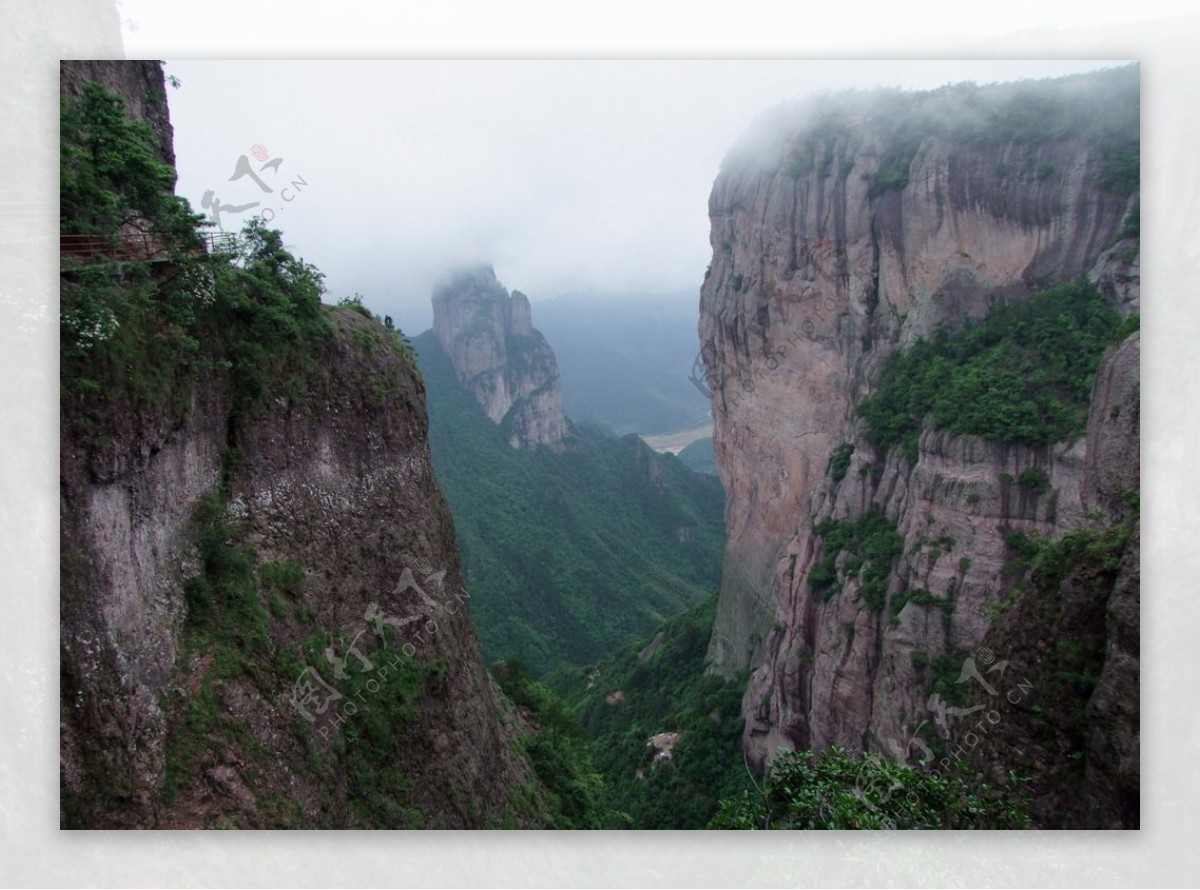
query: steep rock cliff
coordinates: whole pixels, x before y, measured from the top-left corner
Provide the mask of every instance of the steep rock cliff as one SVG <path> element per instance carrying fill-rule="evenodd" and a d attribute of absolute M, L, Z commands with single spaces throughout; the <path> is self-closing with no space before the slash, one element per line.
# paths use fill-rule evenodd
<path fill-rule="evenodd" d="M 66 95 L 78 97 L 85 83 L 98 83 L 122 97 L 131 116 L 148 124 L 158 140 L 158 153 L 161 160 L 173 166 L 175 161 L 173 142 L 173 129 L 170 121 L 161 62 L 152 60 L 137 60 L 123 61 L 118 65 L 110 61 L 94 60 L 63 60 L 60 65 L 60 91 Z"/>
<path fill-rule="evenodd" d="M 1070 828 L 1137 828 L 1140 823 L 1140 532 L 1139 501 L 1140 335 L 1134 334 L 1107 356 L 1098 372 L 1092 404 L 1081 498 L 1087 512 L 1087 523 L 1061 539 L 1034 567 L 1031 589 L 999 616 L 982 640 L 982 650 L 1010 663 L 1007 672 L 1029 687 L 998 699 L 979 689 L 972 704 L 989 709 L 985 733 L 966 720 L 955 732 L 953 753 L 964 755 L 986 781 L 1002 783 L 1008 770 L 1031 779 L 1032 815 L 1040 825 Z"/>
<path fill-rule="evenodd" d="M 710 196 L 713 257 L 701 294 L 700 335 L 713 398 L 716 455 L 727 494 L 725 568 L 709 659 L 725 675 L 749 667 L 754 671 L 743 703 L 747 754 L 760 765 L 780 748 L 821 748 L 835 744 L 890 753 L 929 715 L 930 672 L 980 645 L 994 610 L 1012 591 L 1013 534 L 1058 535 L 1084 522 L 1083 479 L 1097 452 L 1084 438 L 1036 448 L 924 429 L 914 457 L 898 447 L 879 454 L 866 439 L 856 410 L 877 384 L 886 357 L 944 326 L 952 330 L 1003 302 L 1023 299 L 1039 287 L 1089 277 L 1124 315 L 1137 311 L 1137 69 L 1045 83 L 982 88 L 959 86 L 931 93 L 843 95 L 769 116 L 728 156 Z M 814 526 L 824 519 L 857 519 L 875 508 L 895 527 L 900 554 L 885 580 L 883 607 L 869 608 L 855 579 L 818 596 L 808 577 L 824 550 Z M 1031 469 L 1045 477 L 1036 487 L 1015 483 Z M 831 474 L 831 459 L 840 445 L 846 465 Z"/>
<path fill-rule="evenodd" d="M 571 436 L 563 411 L 561 381 L 555 356 L 545 338 L 532 325 L 530 300 L 519 290 L 509 294 L 489 266 L 458 271 L 437 287 L 433 295 L 434 330 L 446 354 L 450 357 L 461 384 L 469 390 L 491 420 L 505 428 L 511 446 L 531 450 L 543 445 L 558 451 Z"/>
<path fill-rule="evenodd" d="M 410 360 L 379 326 L 352 312 L 338 311 L 334 335 L 302 392 L 283 396 L 247 418 L 234 413 L 228 383 L 217 376 L 193 388 L 182 427 L 142 416 L 112 426 L 109 466 L 89 469 L 89 445 L 66 434 L 62 444 L 62 554 L 63 784 L 67 823 L 96 827 L 329 826 L 386 827 L 357 810 L 349 776 L 368 753 L 348 740 L 366 735 L 372 700 L 355 703 L 321 650 L 351 662 L 350 645 L 365 631 L 360 647 L 374 666 L 369 688 L 387 687 L 386 675 L 411 666 L 434 667 L 412 695 L 412 708 L 383 755 L 406 775 L 406 788 L 392 789 L 397 825 L 478 826 L 515 820 L 513 795 L 528 776 L 522 759 L 510 750 L 514 730 L 481 658 L 459 573 L 452 521 L 432 474 L 422 389 Z M 236 670 L 221 666 L 233 644 L 191 628 L 187 585 L 210 570 L 197 547 L 197 504 L 223 486 L 227 494 L 220 521 L 230 522 L 232 548 L 250 547 L 257 588 L 249 615 L 262 617 L 267 641 Z M 296 703 L 302 671 L 310 667 L 340 692 L 327 717 L 307 723 Z M 388 620 L 420 618 L 399 636 L 413 650 L 376 650 L 370 621 L 372 606 Z M 212 705 L 211 724 L 195 731 L 198 710 Z M 270 571 L 291 571 L 289 583 L 272 587 Z M 379 669 L 397 658 L 403 663 L 381 675 Z"/>
<path fill-rule="evenodd" d="M 268 237 L 257 258 L 224 269 L 219 258 L 184 256 L 145 279 L 160 290 L 139 316 L 147 331 L 129 331 L 121 362 L 112 365 L 103 340 L 64 363 L 60 468 L 61 600 L 61 809 L 63 827 L 473 827 L 532 824 L 542 813 L 538 787 L 517 744 L 520 725 L 484 667 L 461 580 L 451 517 L 437 485 L 430 459 L 423 386 L 411 354 L 395 333 L 357 311 L 320 306 L 303 263 L 275 268 L 287 255 Z M 154 307 L 196 295 L 163 291 L 180 270 L 210 284 L 202 310 L 231 314 L 190 320 L 191 350 L 166 353 L 149 348 L 169 332 Z M 162 91 L 143 63 L 112 62 L 83 72 L 122 89 L 131 112 L 153 106 L 139 90 Z M 64 262 L 74 300 L 84 287 L 76 266 Z M 232 292 L 263 271 L 249 303 Z M 230 318 L 242 318 L 247 329 L 229 332 Z M 125 293 L 109 287 L 105 299 L 122 300 Z M 269 337 L 292 326 L 292 339 Z"/>

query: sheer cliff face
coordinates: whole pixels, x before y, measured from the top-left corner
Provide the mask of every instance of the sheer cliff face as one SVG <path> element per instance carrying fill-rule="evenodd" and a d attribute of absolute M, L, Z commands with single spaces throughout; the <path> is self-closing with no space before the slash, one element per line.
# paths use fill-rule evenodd
<path fill-rule="evenodd" d="M 1128 494 L 1139 490 L 1139 379 L 1140 335 L 1134 334 L 1108 355 L 1097 372 L 1087 435 L 1081 498 L 1090 515 L 1101 515 L 1121 523 L 1115 535 L 1111 530 L 1083 543 L 1102 552 L 1102 558 L 1076 560 L 1059 579 L 1039 585 L 1031 596 L 1022 597 L 988 629 L 982 645 L 1010 662 L 1010 671 L 1033 686 L 1028 707 L 1004 707 L 988 730 L 969 740 L 961 730 L 954 741 L 988 781 L 1001 781 L 1008 770 L 1033 779 L 1031 794 L 1033 816 L 1040 825 L 1070 828 L 1138 828 L 1140 821 L 1140 522 Z"/>
<path fill-rule="evenodd" d="M 63 826 L 92 828 L 329 827 L 475 827 L 528 824 L 538 810 L 527 763 L 515 749 L 515 719 L 483 665 L 459 571 L 452 521 L 431 467 L 423 386 L 411 355 L 392 331 L 352 310 L 324 308 L 329 333 L 305 356 L 280 353 L 260 395 L 248 397 L 226 356 L 199 352 L 190 375 L 163 374 L 168 395 L 157 408 L 137 396 L 112 395 L 104 412 L 77 413 L 79 398 L 64 395 L 61 441 L 61 803 Z M 93 63 L 78 74 L 120 87 L 132 111 L 149 107 L 143 89 L 163 87 L 156 63 Z"/>
<path fill-rule="evenodd" d="M 710 197 L 712 262 L 702 290 L 699 329 L 712 395 L 717 460 L 727 493 L 727 547 L 720 603 L 709 656 L 720 672 L 752 671 L 744 705 L 747 752 L 759 764 L 782 747 L 820 749 L 833 744 L 890 752 L 889 739 L 904 740 L 928 713 L 921 659 L 974 649 L 988 630 L 991 607 L 1008 595 L 1001 568 L 1012 556 L 1004 536 L 1014 531 L 1058 534 L 1083 522 L 1082 481 L 1096 453 L 1084 440 L 1035 449 L 925 430 L 914 465 L 899 450 L 877 455 L 863 437 L 855 409 L 877 380 L 884 358 L 944 324 L 953 327 L 1004 300 L 1023 299 L 1037 286 L 1090 277 L 1125 315 L 1137 309 L 1136 233 L 1126 238 L 1137 201 L 1102 188 L 1107 149 L 1084 136 L 1006 139 L 994 131 L 967 139 L 948 127 L 932 127 L 898 152 L 896 134 L 915 131 L 879 118 L 879 105 L 849 97 L 835 127 L 806 114 L 782 115 L 730 153 Z M 903 555 L 888 580 L 888 596 L 918 587 L 953 603 L 948 607 L 910 602 L 895 615 L 873 613 L 851 589 L 826 601 L 810 589 L 807 576 L 821 550 L 811 526 L 823 517 L 852 518 L 880 507 L 904 539 Z M 898 102 L 894 115 L 916 122 L 958 99 L 935 94 Z M 855 446 L 850 465 L 840 482 L 828 474 L 831 452 L 843 443 Z M 1049 489 L 1035 493 L 1012 482 L 1032 466 L 1049 475 Z"/>
<path fill-rule="evenodd" d="M 227 382 L 217 375 L 194 388 L 182 427 L 150 415 L 113 423 L 106 465 L 97 466 L 86 445 L 65 432 L 62 447 L 62 554 L 63 786 L 69 823 L 94 827 L 318 827 L 380 827 L 355 814 L 346 778 L 367 745 L 346 752 L 346 737 L 369 738 L 373 694 L 386 694 L 400 672 L 437 666 L 416 692 L 411 713 L 384 757 L 403 766 L 408 788 L 394 791 L 397 812 L 422 813 L 428 827 L 479 827 L 515 819 L 511 796 L 528 776 L 520 758 L 510 753 L 514 729 L 482 661 L 459 572 L 452 521 L 432 472 L 423 393 L 410 359 L 379 325 L 352 312 L 338 311 L 335 333 L 301 389 L 249 414 L 234 411 Z M 211 568 L 198 547 L 197 503 L 223 486 L 228 495 L 223 514 L 233 548 L 250 548 L 259 606 L 268 640 L 249 674 L 222 668 L 223 659 L 246 657 L 230 642 L 211 644 L 189 630 L 187 586 Z M 352 698 L 319 646 L 297 661 L 315 635 L 351 666 L 363 666 L 348 648 L 354 640 L 372 666 L 361 702 Z M 406 623 L 400 637 L 413 648 L 378 650 L 371 612 Z M 272 595 L 268 568 L 294 566 L 297 581 Z M 330 685 L 308 702 L 300 670 L 307 666 Z M 210 706 L 213 723 L 195 737 L 191 720 Z"/>
<path fill-rule="evenodd" d="M 461 384 L 470 391 L 492 422 L 505 425 L 511 446 L 531 450 L 543 445 L 558 450 L 569 435 L 562 404 L 561 381 L 554 353 L 540 332 L 533 327 L 529 299 L 518 290 L 509 295 L 490 267 L 482 267 L 454 274 L 434 291 L 434 331 L 453 365 Z"/>

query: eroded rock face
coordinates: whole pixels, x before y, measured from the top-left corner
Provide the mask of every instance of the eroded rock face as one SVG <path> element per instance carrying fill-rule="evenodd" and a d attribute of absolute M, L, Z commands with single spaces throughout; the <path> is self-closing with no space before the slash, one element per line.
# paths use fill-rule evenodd
<path fill-rule="evenodd" d="M 226 479 L 229 516 L 239 530 L 235 544 L 252 548 L 256 565 L 293 563 L 303 569 L 302 593 L 267 618 L 273 648 L 295 651 L 317 627 L 374 640 L 366 617 L 374 604 L 385 617 L 433 619 L 433 629 L 412 637 L 415 663 L 445 665 L 440 679 L 422 695 L 402 736 L 409 790 L 403 805 L 433 825 L 465 827 L 518 822 L 511 795 L 528 776 L 523 760 L 509 752 L 517 729 L 482 661 L 459 571 L 452 521 L 436 483 L 428 450 L 424 396 L 413 367 L 375 323 L 352 312 L 338 311 L 336 331 L 305 394 L 281 398 L 240 419 L 230 440 L 228 388 L 211 382 L 196 388 L 186 424 L 174 430 L 132 425 L 113 449 L 127 455 L 116 470 L 99 476 L 89 468 L 82 444 L 64 433 L 62 523 L 63 786 L 75 809 L 70 819 L 97 827 L 209 827 L 219 823 L 266 827 L 284 818 L 268 800 L 283 792 L 295 805 L 289 824 L 370 827 L 352 819 L 338 769 L 312 767 L 313 750 L 328 758 L 341 733 L 354 729 L 354 714 L 338 713 L 345 724 L 301 724 L 290 673 L 270 679 L 214 674 L 213 653 L 183 648 L 186 581 L 202 571 L 195 546 L 194 505 Z M 207 739 L 206 781 L 164 793 L 174 721 L 206 687 L 215 698 L 223 727 L 238 726 L 235 743 L 216 733 Z M 421 594 L 403 584 L 406 571 L 439 606 L 429 616 Z M 377 338 L 378 348 L 361 352 L 365 336 Z M 241 457 L 234 467 L 227 459 L 231 445 Z M 318 660 L 328 680 L 332 667 Z"/>
<path fill-rule="evenodd" d="M 1093 390 L 1086 444 L 1086 458 L 1082 497 L 1087 507 L 1100 510 L 1113 520 L 1125 518 L 1130 510 L 1129 493 L 1140 490 L 1140 333 L 1134 333 L 1116 350 L 1106 356 L 1097 372 Z"/>
<path fill-rule="evenodd" d="M 558 450 L 570 436 L 562 405 L 561 380 L 553 351 L 541 333 L 533 327 L 529 299 L 517 290 L 509 294 L 489 267 L 479 267 L 454 273 L 434 291 L 434 331 L 454 367 L 460 382 L 475 398 L 490 419 L 506 428 L 511 446 L 532 450 L 542 445 Z"/>
<path fill-rule="evenodd" d="M 1082 442 L 1041 449 L 1001 445 L 973 437 L 926 431 L 922 437 L 917 465 L 911 466 L 898 451 L 890 456 L 876 479 L 870 450 L 857 452 L 842 482 L 824 482 L 813 495 L 813 516 L 852 519 L 876 504 L 895 522 L 903 553 L 888 580 L 888 603 L 876 612 L 860 599 L 857 583 L 849 583 L 825 600 L 811 589 L 808 576 L 822 545 L 809 526 L 789 542 L 780 561 L 779 582 L 784 592 L 764 641 L 762 661 L 750 680 L 745 702 L 748 752 L 760 763 L 781 746 L 820 749 L 835 744 L 890 753 L 893 742 L 906 742 L 920 722 L 929 719 L 926 664 L 943 653 L 974 650 L 987 632 L 993 607 L 1007 597 L 1014 581 L 1004 571 L 1015 555 L 1006 538 L 1014 532 L 1056 535 L 1082 520 L 1079 492 L 1084 471 Z M 1023 470 L 1040 467 L 1050 479 L 1048 491 L 1034 491 L 1015 482 Z"/>
<path fill-rule="evenodd" d="M 878 455 L 864 439 L 855 409 L 871 391 L 886 357 L 943 325 L 981 316 L 998 301 L 1024 298 L 1038 286 L 1091 276 L 1124 315 L 1138 306 L 1136 239 L 1126 235 L 1137 197 L 1123 197 L 1100 188 L 1103 148 L 1075 135 L 1041 141 L 967 140 L 932 134 L 915 145 L 901 179 L 886 176 L 894 148 L 864 109 L 848 99 L 848 126 L 823 130 L 802 115 L 776 120 L 731 152 L 710 195 L 712 262 L 701 293 L 700 335 L 711 388 L 719 471 L 727 493 L 727 546 L 720 602 L 709 654 L 715 669 L 729 675 L 748 667 L 753 672 L 744 701 L 747 754 L 760 766 L 781 748 L 845 747 L 892 753 L 929 714 L 926 666 L 940 655 L 969 652 L 986 637 L 994 607 L 1006 599 L 1014 582 L 1003 567 L 1015 557 L 1006 535 L 1037 532 L 1056 537 L 1084 522 L 1084 479 L 1107 471 L 1091 467 L 1102 449 L 1090 438 L 1038 449 L 925 430 L 914 465 L 900 451 Z M 821 551 L 812 526 L 825 518 L 856 518 L 876 507 L 895 523 L 904 551 L 887 582 L 887 605 L 870 609 L 852 581 L 826 597 L 814 593 L 807 577 Z M 831 451 L 843 443 L 854 446 L 852 462 L 840 482 L 828 473 Z M 1046 473 L 1049 487 L 1021 486 L 1016 480 L 1030 467 Z M 1137 375 L 1128 361 L 1110 375 Z M 905 113 L 919 114 L 924 100 L 914 100 Z"/>
<path fill-rule="evenodd" d="M 217 827 L 476 827 L 532 823 L 538 801 L 517 803 L 532 774 L 515 748 L 518 725 L 482 662 L 460 574 L 453 525 L 431 466 L 423 388 L 411 354 L 383 326 L 350 310 L 332 310 L 330 336 L 254 403 L 237 400 L 227 361 L 209 361 L 158 406 L 117 398 L 104 413 L 87 412 L 78 395 L 64 395 L 60 466 L 61 574 L 61 776 L 63 825 L 88 828 Z M 333 663 L 303 652 L 304 642 L 326 632 L 345 662 L 351 637 L 374 666 L 365 693 L 401 681 L 378 672 L 383 658 L 368 617 L 371 612 L 406 623 L 399 655 L 425 671 L 385 751 L 370 750 L 364 714 L 372 703 L 330 700 L 323 721 L 308 722 L 297 704 L 298 670 L 315 664 L 327 683 L 336 681 Z M 234 633 L 253 633 L 253 613 L 261 616 L 263 641 L 248 649 L 189 623 L 188 582 L 214 573 L 197 546 L 202 501 L 220 491 L 227 561 L 249 553 L 250 614 Z M 365 814 L 350 797 L 348 775 L 367 755 L 381 759 L 405 780 L 382 789 L 390 815 Z M 131 89 L 149 81 L 151 63 L 89 63 L 75 74 Z M 295 573 L 286 593 L 268 584 L 267 565 Z M 346 757 L 347 738 L 360 738 L 359 747 Z"/>

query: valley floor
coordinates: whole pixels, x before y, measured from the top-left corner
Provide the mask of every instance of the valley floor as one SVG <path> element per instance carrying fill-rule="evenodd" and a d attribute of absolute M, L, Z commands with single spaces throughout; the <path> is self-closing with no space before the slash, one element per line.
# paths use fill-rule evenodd
<path fill-rule="evenodd" d="M 711 422 L 702 426 L 674 432 L 648 436 L 641 436 L 642 440 L 650 447 L 660 453 L 678 454 L 690 444 L 713 435 L 713 426 Z"/>

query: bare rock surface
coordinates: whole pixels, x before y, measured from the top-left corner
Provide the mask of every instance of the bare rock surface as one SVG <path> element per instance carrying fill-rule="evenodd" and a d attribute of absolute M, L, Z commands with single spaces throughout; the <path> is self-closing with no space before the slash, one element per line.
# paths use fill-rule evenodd
<path fill-rule="evenodd" d="M 434 291 L 434 332 L 453 365 L 459 379 L 494 423 L 505 426 L 511 446 L 529 450 L 543 445 L 559 451 L 571 436 L 563 410 L 561 380 L 554 353 L 541 333 L 533 327 L 529 298 L 518 290 L 509 294 L 489 267 L 478 267 L 454 273 Z"/>

